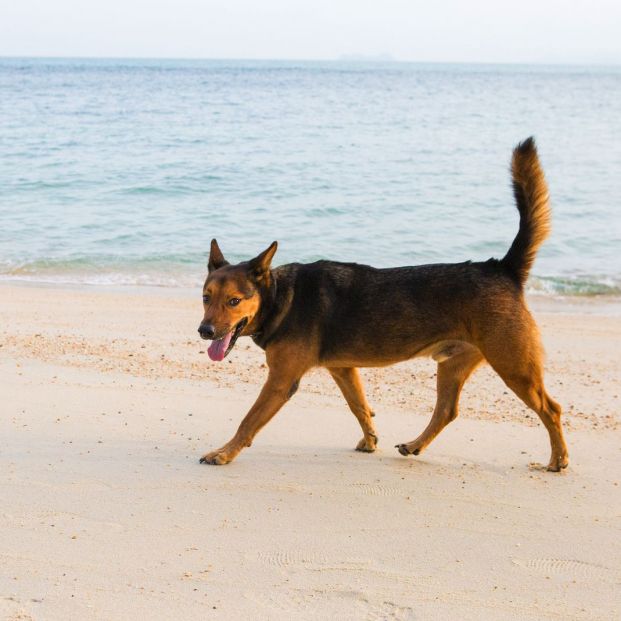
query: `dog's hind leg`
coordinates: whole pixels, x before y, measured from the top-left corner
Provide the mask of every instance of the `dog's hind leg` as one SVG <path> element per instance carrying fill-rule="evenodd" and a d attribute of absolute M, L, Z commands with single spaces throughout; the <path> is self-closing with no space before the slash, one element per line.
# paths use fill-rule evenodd
<path fill-rule="evenodd" d="M 362 429 L 364 435 L 361 441 L 357 444 L 356 450 L 366 452 L 371 452 L 375 451 L 378 440 L 371 418 L 373 414 L 367 402 L 358 369 L 354 367 L 342 368 L 333 367 L 328 369 L 346 400 L 352 412 L 356 417 Z"/>
<path fill-rule="evenodd" d="M 401 454 L 406 455 L 412 454 L 417 455 L 440 433 L 445 426 L 456 418 L 458 414 L 458 402 L 461 390 L 466 380 L 476 368 L 484 359 L 480 351 L 474 347 L 468 346 L 465 350 L 443 361 L 438 363 L 437 376 L 437 400 L 431 420 L 423 432 L 413 441 L 395 446 Z"/>
<path fill-rule="evenodd" d="M 506 331 L 501 343 L 492 343 L 487 345 L 485 354 L 490 364 L 508 386 L 524 403 L 538 414 L 549 434 L 551 449 L 551 456 L 547 469 L 555 473 L 568 466 L 568 453 L 561 425 L 561 406 L 547 394 L 543 382 L 542 357 L 538 334 L 534 325 L 534 329 L 521 335 Z"/>

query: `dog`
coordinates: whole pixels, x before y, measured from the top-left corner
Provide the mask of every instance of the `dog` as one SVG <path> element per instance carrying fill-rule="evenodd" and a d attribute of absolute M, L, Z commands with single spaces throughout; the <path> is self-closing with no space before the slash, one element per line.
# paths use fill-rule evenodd
<path fill-rule="evenodd" d="M 232 265 L 226 261 L 215 239 L 211 242 L 207 276 L 203 289 L 204 317 L 198 329 L 201 338 L 212 341 L 207 353 L 213 361 L 223 361 L 241 336 L 249 336 L 265 352 L 269 375 L 258 397 L 231 440 L 222 447 L 201 457 L 201 464 L 229 464 L 295 393 L 304 374 L 313 367 L 326 367 L 362 428 L 363 437 L 356 446 L 357 451 L 374 452 L 379 441 L 357 368 L 385 366 L 420 356 L 431 356 L 437 363 L 437 401 L 430 423 L 416 439 L 395 446 L 402 455 L 419 455 L 448 423 L 457 417 L 460 392 L 471 373 L 486 360 L 518 398 L 538 414 L 549 434 L 552 454 L 547 469 L 556 472 L 568 466 L 568 454 L 561 425 L 561 407 L 547 393 L 543 384 L 542 347 L 538 330 L 524 300 L 524 287 L 537 251 L 550 232 L 549 193 L 532 136 L 514 148 L 511 165 L 513 192 L 519 214 L 519 230 L 506 255 L 499 260 L 377 269 L 366 265 L 321 260 L 310 264 L 293 263 L 271 268 L 277 241 L 251 260 Z"/>

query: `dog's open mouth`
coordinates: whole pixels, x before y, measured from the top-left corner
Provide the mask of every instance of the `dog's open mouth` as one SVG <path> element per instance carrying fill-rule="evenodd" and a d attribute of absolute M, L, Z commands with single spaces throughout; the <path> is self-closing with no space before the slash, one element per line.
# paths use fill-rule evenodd
<path fill-rule="evenodd" d="M 214 339 L 208 349 L 208 354 L 211 360 L 216 361 L 222 361 L 233 348 L 237 339 L 241 332 L 248 322 L 247 318 L 244 318 L 236 325 L 234 329 L 219 339 Z"/>

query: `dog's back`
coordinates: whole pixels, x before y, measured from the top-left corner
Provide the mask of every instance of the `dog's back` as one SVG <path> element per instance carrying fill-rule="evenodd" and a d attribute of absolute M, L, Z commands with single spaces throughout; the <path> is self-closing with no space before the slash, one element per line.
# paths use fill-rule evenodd
<path fill-rule="evenodd" d="M 384 365 L 416 356 L 437 340 L 458 339 L 470 341 L 473 336 L 471 328 L 479 322 L 476 318 L 495 308 L 507 308 L 520 305 L 521 289 L 499 261 L 493 259 L 485 262 L 428 265 L 381 269 L 359 264 L 322 261 L 309 264 L 291 264 L 277 268 L 274 272 L 280 291 L 293 291 L 287 321 L 282 324 L 279 337 L 294 338 L 317 334 L 320 362 L 336 361 L 341 355 L 358 357 L 358 366 Z"/>

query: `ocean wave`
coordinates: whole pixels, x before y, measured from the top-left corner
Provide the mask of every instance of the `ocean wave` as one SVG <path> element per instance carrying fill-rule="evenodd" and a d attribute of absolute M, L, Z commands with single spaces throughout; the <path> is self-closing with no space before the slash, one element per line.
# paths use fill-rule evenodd
<path fill-rule="evenodd" d="M 615 279 L 610 277 L 594 276 L 534 276 L 529 279 L 527 286 L 527 293 L 534 294 L 554 296 L 575 296 L 584 297 L 607 296 L 621 296 L 621 279 Z"/>
<path fill-rule="evenodd" d="M 183 288 L 200 287 L 203 281 L 187 277 L 182 279 L 172 276 L 149 274 L 126 274 L 110 272 L 100 272 L 102 273 L 78 274 L 0 274 L 0 281 L 17 282 L 26 282 L 34 284 L 73 285 L 128 287 L 137 286 L 173 288 Z"/>
<path fill-rule="evenodd" d="M 182 288 L 201 286 L 206 272 L 204 260 L 189 260 L 185 257 L 178 257 L 172 260 L 164 260 L 160 257 L 147 258 L 133 262 L 110 261 L 103 263 L 96 263 L 87 257 L 58 260 L 40 260 L 15 264 L 0 264 L 0 280 L 63 285 L 130 286 L 148 286 Z"/>

